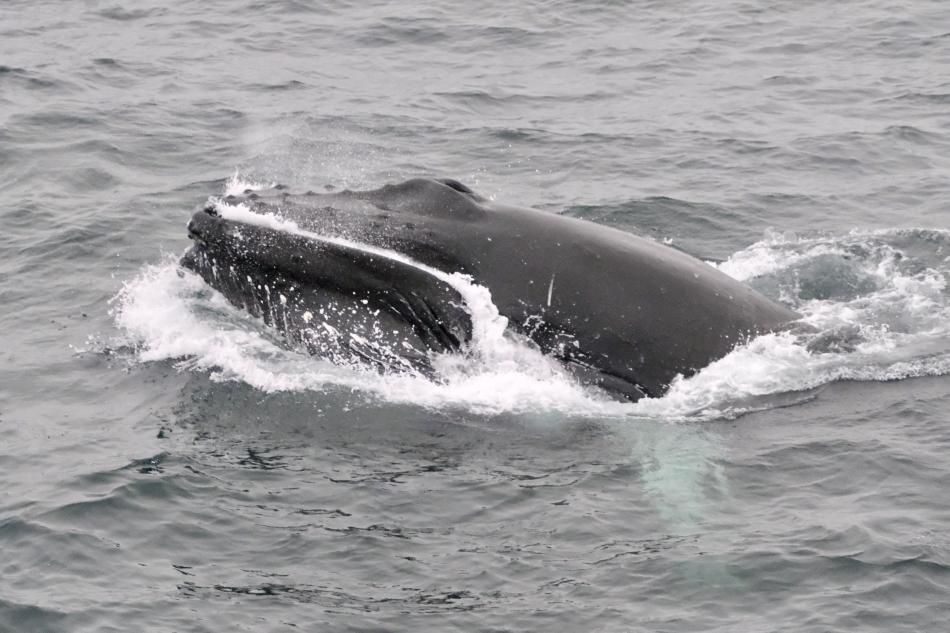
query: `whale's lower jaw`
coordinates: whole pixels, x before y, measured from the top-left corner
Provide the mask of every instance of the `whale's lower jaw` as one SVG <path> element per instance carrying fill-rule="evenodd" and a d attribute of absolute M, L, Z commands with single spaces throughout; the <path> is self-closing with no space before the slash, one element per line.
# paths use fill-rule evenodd
<path fill-rule="evenodd" d="M 197 274 L 235 306 L 277 331 L 287 345 L 342 365 L 374 369 L 383 373 L 412 373 L 433 377 L 432 353 L 459 352 L 470 338 L 471 326 L 466 314 L 451 314 L 452 321 L 437 315 L 431 304 L 404 297 L 391 287 L 380 293 L 368 290 L 362 293 L 345 292 L 332 285 L 321 285 L 307 279 L 301 280 L 281 271 L 254 266 L 253 261 L 233 257 L 233 253 L 218 250 L 202 242 L 197 243 L 182 256 L 181 265 Z"/>

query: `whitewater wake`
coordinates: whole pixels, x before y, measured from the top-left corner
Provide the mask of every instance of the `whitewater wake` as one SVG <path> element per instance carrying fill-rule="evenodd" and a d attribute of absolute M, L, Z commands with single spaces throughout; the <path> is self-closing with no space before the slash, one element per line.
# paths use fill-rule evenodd
<path fill-rule="evenodd" d="M 127 341 L 137 348 L 137 362 L 174 361 L 182 371 L 208 371 L 214 380 L 242 382 L 262 391 L 317 391 L 343 387 L 364 395 L 368 399 L 439 409 L 459 408 L 482 414 L 549 411 L 584 417 L 641 417 L 670 420 L 728 417 L 788 402 L 788 394 L 803 393 L 835 380 L 881 381 L 950 373 L 950 232 L 916 229 L 901 229 L 818 236 L 770 235 L 715 266 L 802 313 L 802 327 L 753 339 L 691 377 L 676 379 L 665 396 L 632 403 L 618 403 L 596 389 L 580 385 L 569 372 L 526 340 L 509 332 L 488 291 L 465 276 L 429 268 L 394 252 L 303 231 L 297 225 L 274 214 L 258 215 L 246 207 L 212 199 L 222 217 L 358 248 L 417 267 L 454 287 L 464 299 L 472 318 L 473 338 L 465 354 L 442 354 L 433 359 L 439 380 L 404 374 L 389 375 L 334 363 L 286 348 L 277 332 L 235 307 L 194 274 L 177 266 L 177 256 L 147 267 L 125 284 L 114 302 L 113 314 Z M 265 186 L 234 178 L 227 184 L 227 194 Z"/>

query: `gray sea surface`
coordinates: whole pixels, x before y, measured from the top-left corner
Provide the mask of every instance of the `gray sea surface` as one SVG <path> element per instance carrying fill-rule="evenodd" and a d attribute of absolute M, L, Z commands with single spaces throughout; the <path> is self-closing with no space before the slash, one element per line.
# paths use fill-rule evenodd
<path fill-rule="evenodd" d="M 0 14 L 0 631 L 626 631 L 898 632 L 943 630 L 950 615 L 950 8 L 943 0 L 813 2 L 784 0 L 401 3 L 287 0 L 75 2 L 3 0 Z M 713 264 L 802 313 L 814 334 L 761 336 L 658 398 L 625 405 L 529 366 L 474 365 L 440 383 L 378 376 L 288 350 L 262 323 L 231 308 L 175 261 L 189 245 L 185 224 L 195 208 L 230 188 L 281 183 L 294 189 L 367 188 L 418 176 L 454 177 L 493 199 L 602 223 L 668 243 Z"/>

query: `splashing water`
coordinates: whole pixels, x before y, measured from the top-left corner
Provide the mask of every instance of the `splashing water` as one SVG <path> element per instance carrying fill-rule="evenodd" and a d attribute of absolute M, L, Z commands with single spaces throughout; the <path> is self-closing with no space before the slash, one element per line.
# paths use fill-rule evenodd
<path fill-rule="evenodd" d="M 805 391 L 836 380 L 893 380 L 950 373 L 950 297 L 948 291 L 950 232 L 919 230 L 886 230 L 870 232 L 853 232 L 845 236 L 792 237 L 775 234 L 735 254 L 717 268 L 769 295 L 779 297 L 803 315 L 801 322 L 811 330 L 776 333 L 757 337 L 688 379 L 675 381 L 662 400 L 642 403 L 642 408 L 660 413 L 670 408 L 703 411 L 708 414 L 726 414 L 739 402 L 773 394 Z"/>
<path fill-rule="evenodd" d="M 150 361 L 185 358 L 178 365 L 183 369 L 211 370 L 216 380 L 239 380 L 264 391 L 320 390 L 332 386 L 356 389 L 392 402 L 409 403 L 431 408 L 462 407 L 481 413 L 580 409 L 605 415 L 618 412 L 623 406 L 599 394 L 586 391 L 552 360 L 524 343 L 499 332 L 500 321 L 489 319 L 482 323 L 473 354 L 438 357 L 435 364 L 443 380 L 435 383 L 417 375 L 381 375 L 371 371 L 359 371 L 283 348 L 262 322 L 232 307 L 222 295 L 210 289 L 198 275 L 180 269 L 171 257 L 164 263 L 148 266 L 137 278 L 127 283 L 119 295 L 115 318 L 140 346 L 139 360 Z"/>
<path fill-rule="evenodd" d="M 142 346 L 141 361 L 187 358 L 179 363 L 180 368 L 211 370 L 215 380 L 239 380 L 264 391 L 319 390 L 329 386 L 351 387 L 391 402 L 404 402 L 432 408 L 463 407 L 481 413 L 551 410 L 582 410 L 589 415 L 614 415 L 623 410 L 624 404 L 611 401 L 606 395 L 580 386 L 555 360 L 540 353 L 531 343 L 507 331 L 507 319 L 499 314 L 488 289 L 473 283 L 467 276 L 426 267 L 398 253 L 339 238 L 314 234 L 273 213 L 257 214 L 243 204 L 233 205 L 215 197 L 210 200 L 223 218 L 292 233 L 361 250 L 416 267 L 452 286 L 462 296 L 472 321 L 472 339 L 466 354 L 437 354 L 432 360 L 441 380 L 435 383 L 421 376 L 387 375 L 340 366 L 281 347 L 278 335 L 263 326 L 262 322 L 232 307 L 223 296 L 206 285 L 197 275 L 180 269 L 172 258 L 159 265 L 150 266 L 121 290 L 115 315 L 117 322 Z M 227 181 L 226 192 L 239 193 L 267 186 L 244 181 L 236 175 Z"/>
<path fill-rule="evenodd" d="M 277 184 L 272 182 L 268 183 L 247 179 L 240 174 L 238 169 L 226 180 L 224 187 L 224 196 L 234 196 L 241 195 L 250 191 L 258 191 L 275 187 Z"/>
<path fill-rule="evenodd" d="M 467 354 L 440 354 L 432 360 L 441 380 L 433 382 L 421 376 L 387 375 L 340 366 L 284 348 L 278 334 L 236 308 L 193 273 L 181 270 L 172 258 L 146 267 L 137 278 L 126 283 L 116 300 L 115 319 L 139 348 L 140 361 L 178 359 L 180 369 L 211 370 L 213 379 L 242 381 L 264 391 L 316 391 L 339 386 L 390 402 L 440 409 L 458 407 L 478 413 L 556 411 L 573 416 L 702 419 L 736 415 L 785 403 L 790 392 L 803 392 L 835 380 L 892 380 L 950 373 L 950 232 L 919 230 L 889 230 L 834 236 L 800 237 L 771 234 L 718 265 L 719 269 L 796 308 L 803 316 L 801 329 L 758 336 L 691 377 L 675 379 L 665 397 L 630 403 L 615 403 L 599 391 L 579 385 L 555 360 L 540 353 L 530 342 L 512 334 L 491 299 L 490 291 L 463 275 L 429 268 L 394 252 L 307 232 L 274 214 L 255 214 L 248 207 L 211 199 L 223 217 L 358 248 L 417 267 L 457 289 L 472 316 L 473 337 Z M 243 180 L 236 173 L 226 184 L 226 193 L 241 193 L 269 186 Z"/>

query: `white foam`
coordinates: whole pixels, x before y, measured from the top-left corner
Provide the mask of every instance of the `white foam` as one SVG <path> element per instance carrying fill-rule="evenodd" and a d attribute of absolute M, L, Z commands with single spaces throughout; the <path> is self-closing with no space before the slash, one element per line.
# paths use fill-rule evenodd
<path fill-rule="evenodd" d="M 950 267 L 931 261 L 936 266 L 905 265 L 908 259 L 893 243 L 908 231 L 886 230 L 835 236 L 800 238 L 774 234 L 729 258 L 718 268 L 742 280 L 781 272 L 800 283 L 805 264 L 829 255 L 837 255 L 874 283 L 874 288 L 849 299 L 804 299 L 794 306 L 817 334 L 778 333 L 761 336 L 740 347 L 687 380 L 676 380 L 662 400 L 642 402 L 640 409 L 666 413 L 698 411 L 722 415 L 720 407 L 758 396 L 806 390 L 837 380 L 887 381 L 950 373 L 950 298 L 947 291 Z M 810 351 L 808 345 L 821 336 L 835 337 L 840 332 L 844 348 Z M 820 268 L 809 273 L 820 275 Z"/>
<path fill-rule="evenodd" d="M 581 388 L 554 363 L 526 345 L 504 336 L 485 353 L 466 357 L 445 355 L 438 365 L 444 381 L 435 383 L 419 376 L 385 375 L 343 367 L 286 349 L 263 334 L 263 323 L 232 307 L 221 294 L 211 290 L 196 274 L 181 270 L 172 259 L 160 264 L 146 266 L 137 278 L 127 283 L 118 297 L 115 320 L 140 347 L 140 361 L 177 360 L 181 369 L 211 370 L 214 380 L 239 380 L 265 392 L 319 390 L 334 386 L 356 389 L 391 402 L 410 403 L 429 408 L 463 407 L 479 413 L 488 413 L 548 410 L 599 412 L 604 415 L 616 414 L 624 406 Z M 490 326 L 481 336 L 495 336 Z"/>
<path fill-rule="evenodd" d="M 552 410 L 580 411 L 587 415 L 614 415 L 625 410 L 625 404 L 613 402 L 603 394 L 583 387 L 553 359 L 542 354 L 532 345 L 507 331 L 507 319 L 499 314 L 488 289 L 473 283 L 467 275 L 446 272 L 417 263 L 399 253 L 337 237 L 314 234 L 273 213 L 257 214 L 244 204 L 234 205 L 213 197 L 216 210 L 225 219 L 269 228 L 360 250 L 415 267 L 450 285 L 461 295 L 472 319 L 472 339 L 465 354 L 440 354 L 432 360 L 441 380 L 435 383 L 420 376 L 387 375 L 341 367 L 286 350 L 259 334 L 262 324 L 230 306 L 220 294 L 212 290 L 195 274 L 179 270 L 173 261 L 146 268 L 139 277 L 126 285 L 119 297 L 116 322 L 144 344 L 141 360 L 187 358 L 180 366 L 213 370 L 215 379 L 239 379 L 265 391 L 320 389 L 331 385 L 356 388 L 395 402 L 406 402 L 432 408 L 463 407 L 482 413 Z M 195 308 L 204 302 L 224 316 L 223 320 L 195 317 Z M 243 327 L 222 326 L 227 323 L 242 323 Z"/>
<path fill-rule="evenodd" d="M 441 355 L 433 359 L 440 381 L 409 375 L 386 375 L 344 367 L 283 348 L 261 322 L 236 309 L 192 272 L 180 270 L 172 259 L 145 268 L 137 278 L 126 283 L 116 302 L 115 320 L 140 347 L 140 361 L 176 359 L 180 368 L 209 371 L 215 380 L 239 380 L 263 391 L 318 391 L 333 387 L 351 388 L 370 397 L 436 409 L 463 408 L 478 413 L 557 411 L 571 416 L 642 417 L 669 420 L 731 416 L 770 405 L 772 396 L 808 390 L 835 380 L 889 380 L 950 373 L 950 307 L 947 295 L 948 266 L 903 267 L 897 248 L 890 244 L 894 232 L 854 233 L 841 237 L 802 238 L 775 234 L 739 252 L 717 267 L 742 280 L 785 274 L 795 280 L 800 268 L 829 255 L 855 260 L 860 273 L 874 280 L 874 289 L 849 299 L 816 299 L 794 300 L 805 321 L 821 334 L 856 331 L 852 344 L 828 351 L 810 351 L 807 345 L 819 335 L 779 333 L 757 337 L 688 379 L 676 379 L 664 397 L 631 404 L 611 401 L 605 394 L 579 385 L 559 364 L 522 339 L 507 332 L 507 320 L 499 314 L 489 292 L 466 276 L 429 268 L 395 252 L 309 232 L 273 213 L 257 214 L 245 206 L 213 200 L 222 217 L 360 249 L 419 268 L 457 289 L 471 313 L 474 333 L 468 353 Z M 786 285 L 778 290 L 794 299 L 796 288 Z M 233 185 L 245 191 L 248 181 Z"/>
<path fill-rule="evenodd" d="M 225 188 L 224 195 L 229 196 L 233 195 L 235 196 L 243 194 L 249 191 L 259 191 L 264 189 L 273 188 L 277 184 L 272 182 L 267 183 L 249 179 L 248 177 L 241 175 L 239 170 L 235 170 L 225 183 Z"/>

